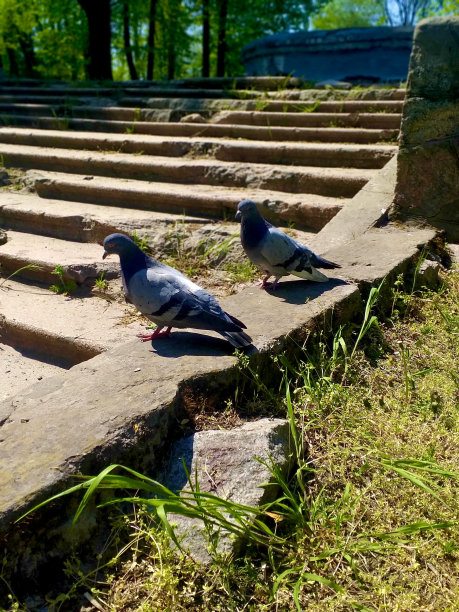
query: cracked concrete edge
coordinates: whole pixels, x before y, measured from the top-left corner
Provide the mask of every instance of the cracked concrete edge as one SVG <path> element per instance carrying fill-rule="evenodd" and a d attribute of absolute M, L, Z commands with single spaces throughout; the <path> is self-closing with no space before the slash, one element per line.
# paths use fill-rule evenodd
<path fill-rule="evenodd" d="M 321 230 L 312 240 L 310 246 L 314 251 L 324 254 L 335 248 L 350 242 L 381 222 L 385 218 L 394 201 L 397 166 L 397 157 L 395 156 L 382 168 L 375 175 Z"/>
<path fill-rule="evenodd" d="M 0 530 L 5 530 L 14 518 L 43 499 L 55 493 L 67 483 L 69 474 L 76 472 L 91 473 L 114 461 L 130 461 L 139 469 L 150 468 L 159 459 L 168 440 L 182 433 L 178 424 L 182 415 L 193 408 L 193 394 L 197 397 L 216 395 L 223 399 L 237 379 L 237 359 L 228 353 L 228 344 L 207 333 L 175 332 L 168 342 L 156 341 L 154 354 L 150 346 L 133 341 L 119 346 L 72 368 L 68 371 L 40 382 L 0 404 L 2 467 L 0 471 Z M 264 293 L 258 288 L 249 288 L 237 297 L 253 304 L 252 316 L 255 320 L 263 303 L 271 302 L 263 325 L 260 320 L 254 339 L 259 352 L 251 358 L 260 364 L 270 353 L 286 349 L 291 342 L 303 343 L 307 326 L 317 322 L 334 309 L 342 308 L 348 318 L 358 305 L 358 288 L 350 284 L 332 283 L 328 290 L 318 286 L 297 289 L 293 303 L 277 304 L 291 313 L 280 322 L 275 320 L 280 316 L 273 302 L 278 298 Z M 231 312 L 243 311 L 229 298 L 224 305 Z M 305 302 L 309 296 L 308 313 L 298 313 L 298 305 Z M 253 330 L 254 326 L 246 314 L 245 319 Z M 268 332 L 278 324 L 276 334 Z"/>
<path fill-rule="evenodd" d="M 65 523 L 75 508 L 73 501 L 48 506 L 17 527 L 11 523 L 26 511 L 68 486 L 74 473 L 94 473 L 111 463 L 123 463 L 150 474 L 160 465 L 170 442 L 185 434 L 180 425 L 184 417 L 190 417 L 204 398 L 214 398 L 217 404 L 229 398 L 240 380 L 236 358 L 229 354 L 227 344 L 210 333 L 173 332 L 170 339 L 158 340 L 153 347 L 133 341 L 119 346 L 81 364 L 62 374 L 44 380 L 0 404 L 2 467 L 0 471 L 0 532 L 5 534 L 5 547 L 22 557 L 22 571 L 29 575 L 31 567 L 40 566 L 51 550 L 63 552 L 62 547 L 66 546 Z M 250 356 L 252 367 L 271 379 L 274 372 L 271 356 L 285 351 L 292 359 L 299 354 L 313 329 L 324 328 L 329 334 L 336 325 L 346 322 L 363 310 L 367 287 L 387 276 L 409 270 L 423 246 L 433 241 L 437 233 L 429 229 L 406 229 L 390 226 L 371 230 L 350 243 L 337 247 L 332 252 L 342 265 L 340 278 L 321 284 L 284 280 L 275 295 L 251 286 L 221 302 L 225 309 L 244 320 L 259 352 Z M 88 534 L 84 526 L 72 536 L 79 547 Z M 31 565 L 30 550 L 34 547 L 39 549 L 32 555 L 38 562 Z M 28 541 L 29 552 L 19 554 Z"/>

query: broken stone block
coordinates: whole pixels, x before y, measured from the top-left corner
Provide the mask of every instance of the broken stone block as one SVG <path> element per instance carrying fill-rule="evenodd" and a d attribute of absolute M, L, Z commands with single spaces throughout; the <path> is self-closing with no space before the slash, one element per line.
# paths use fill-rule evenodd
<path fill-rule="evenodd" d="M 346 90 L 351 89 L 352 83 L 346 81 L 342 81 L 331 79 L 315 82 L 315 88 L 320 89 L 325 89 L 329 87 L 340 89 L 344 89 Z"/>
<path fill-rule="evenodd" d="M 272 480 L 271 472 L 255 458 L 266 460 L 271 458 L 284 474 L 288 473 L 293 463 L 292 446 L 288 420 L 264 418 L 231 430 L 219 430 L 201 431 L 180 440 L 173 446 L 163 481 L 168 488 L 177 491 L 190 489 L 183 463 L 184 461 L 194 487 L 196 468 L 200 491 L 209 492 L 240 504 L 255 506 L 271 501 L 276 496 L 275 486 L 263 487 L 259 486 Z M 204 527 L 201 521 L 176 515 L 169 515 L 169 521 L 176 526 L 175 532 L 183 549 L 188 551 L 195 560 L 205 563 L 210 561 L 206 538 L 203 533 Z M 217 552 L 237 552 L 243 542 L 233 540 L 227 532 L 220 531 L 218 538 Z"/>
<path fill-rule="evenodd" d="M 400 147 L 398 157 L 397 182 L 393 217 L 402 220 L 413 218 L 445 230 L 448 239 L 456 243 L 459 239 L 459 203 L 457 186 L 459 182 L 459 168 L 457 162 L 459 139 L 457 131 L 459 112 L 459 64 L 457 60 L 459 52 L 459 17 L 441 17 L 420 21 L 416 27 L 410 65 L 406 101 L 403 112 Z"/>
<path fill-rule="evenodd" d="M 206 120 L 198 113 L 193 113 L 184 116 L 180 118 L 180 122 L 187 123 L 206 123 Z"/>
<path fill-rule="evenodd" d="M 442 268 L 441 264 L 439 262 L 430 260 L 425 260 L 419 268 L 415 281 L 415 288 L 422 288 L 435 289 L 439 287 L 440 281 L 439 273 Z"/>
<path fill-rule="evenodd" d="M 5 169 L 1 168 L 0 169 L 0 186 L 6 186 L 11 184 L 11 180 L 9 177 L 8 173 Z"/>

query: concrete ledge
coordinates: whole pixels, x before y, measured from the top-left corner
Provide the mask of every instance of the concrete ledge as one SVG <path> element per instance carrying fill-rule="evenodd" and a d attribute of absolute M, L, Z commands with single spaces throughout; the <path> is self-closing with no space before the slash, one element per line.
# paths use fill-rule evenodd
<path fill-rule="evenodd" d="M 453 242 L 459 241 L 459 198 L 458 194 L 459 176 L 458 156 L 459 146 L 459 63 L 457 59 L 459 54 L 459 17 L 444 17 L 421 20 L 416 28 L 410 63 L 407 98 L 403 113 L 400 148 L 398 156 L 397 188 L 393 217 L 400 220 L 413 219 L 445 230 L 447 239 Z"/>
<path fill-rule="evenodd" d="M 0 531 L 6 531 L 21 513 L 62 488 L 68 481 L 69 474 L 80 471 L 92 472 L 111 462 L 128 462 L 134 467 L 151 471 L 162 455 L 166 442 L 182 433 L 177 424 L 187 411 L 187 399 L 195 393 L 216 397 L 220 403 L 228 396 L 237 377 L 236 358 L 228 354 L 229 346 L 209 333 L 173 332 L 170 339 L 157 340 L 152 347 L 133 340 L 73 368 L 67 372 L 43 381 L 0 405 L 2 464 L 0 472 Z M 364 307 L 358 284 L 375 283 L 393 271 L 400 272 L 410 267 L 420 248 L 436 236 L 433 230 L 407 231 L 391 226 L 368 232 L 355 240 L 330 252 L 342 264 L 341 277 L 326 284 L 309 284 L 303 281 L 283 281 L 278 291 L 272 294 L 251 286 L 223 301 L 224 308 L 245 322 L 259 352 L 251 357 L 254 367 L 270 368 L 268 356 L 282 351 L 299 352 L 312 327 L 341 323 L 356 315 Z"/>
<path fill-rule="evenodd" d="M 215 394 L 221 401 L 236 377 L 236 358 L 230 355 L 231 347 L 224 341 L 207 334 L 183 331 L 173 333 L 170 339 L 156 341 L 153 346 L 134 341 L 122 345 L 73 368 L 67 372 L 43 381 L 0 405 L 2 464 L 0 471 L 0 528 L 4 530 L 20 513 L 63 486 L 70 474 L 80 470 L 87 473 L 96 470 L 111 461 L 132 461 L 140 469 L 151 468 L 161 456 L 163 446 L 171 436 L 180 434 L 175 421 L 186 408 L 186 388 L 205 388 L 207 395 Z M 269 352 L 285 350 L 290 342 L 286 337 L 289 333 L 301 346 L 309 327 L 318 319 L 338 308 L 349 317 L 358 306 L 359 296 L 357 286 L 336 281 L 323 286 L 294 281 L 285 283 L 275 296 L 254 287 L 250 287 L 222 302 L 228 311 L 244 320 L 261 354 L 253 356 L 256 361 Z"/>
<path fill-rule="evenodd" d="M 386 218 L 393 201 L 395 193 L 395 185 L 397 165 L 396 158 L 393 158 L 367 183 L 315 237 L 310 244 L 313 250 L 323 253 L 327 252 L 334 248 L 350 242 L 363 234 Z"/>

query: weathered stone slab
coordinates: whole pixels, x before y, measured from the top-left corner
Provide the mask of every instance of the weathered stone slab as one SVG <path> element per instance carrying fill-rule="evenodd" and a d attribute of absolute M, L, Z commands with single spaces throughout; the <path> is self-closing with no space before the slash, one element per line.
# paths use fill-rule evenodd
<path fill-rule="evenodd" d="M 389 225 L 383 228 L 377 228 L 370 230 L 363 235 L 358 236 L 351 242 L 327 251 L 327 257 L 342 264 L 339 277 L 365 285 L 378 283 L 385 277 L 395 278 L 396 274 L 409 270 L 423 247 L 427 245 L 436 237 L 437 233 L 436 229 L 426 228 L 422 229 L 411 227 Z"/>
<path fill-rule="evenodd" d="M 173 332 L 170 338 L 157 340 L 153 346 L 134 341 L 122 345 L 73 368 L 65 373 L 43 381 L 0 405 L 0 417 L 2 445 L 2 462 L 0 470 L 0 529 L 4 530 L 21 511 L 60 488 L 68 479 L 68 474 L 77 471 L 92 472 L 113 460 L 126 461 L 140 469 L 150 469 L 169 438 L 179 434 L 176 418 L 186 410 L 185 387 L 204 386 L 208 395 L 215 394 L 222 399 L 236 377 L 236 358 L 229 354 L 232 350 L 226 342 L 209 333 Z M 287 335 L 291 334 L 300 345 L 316 318 L 321 321 L 327 312 L 347 318 L 360 306 L 358 287 L 337 281 L 322 285 L 300 282 L 285 282 L 274 296 L 253 286 L 221 302 L 224 308 L 244 320 L 259 352 L 282 350 L 290 344 Z"/>
<path fill-rule="evenodd" d="M 257 458 L 268 462 L 272 460 L 285 476 L 293 462 L 293 447 L 287 419 L 266 419 L 250 422 L 231 430 L 219 430 L 201 431 L 180 440 L 173 445 L 163 481 L 168 488 L 175 491 L 190 490 L 183 464 L 184 462 L 194 488 L 196 484 L 196 472 L 200 491 L 214 494 L 233 502 L 250 506 L 257 506 L 272 500 L 277 492 L 274 486 L 264 487 L 259 486 L 272 481 L 272 473 Z M 209 561 L 208 543 L 202 532 L 203 526 L 202 521 L 174 515 L 168 519 L 177 525 L 176 534 L 181 541 L 182 548 L 189 551 L 194 559 L 203 562 Z M 226 532 L 220 531 L 217 546 L 219 552 L 235 552 L 241 542 L 236 541 Z"/>
<path fill-rule="evenodd" d="M 459 145 L 459 17 L 444 17 L 420 21 L 416 29 L 411 59 L 406 103 L 404 108 L 401 131 L 401 142 L 398 160 L 397 185 L 393 218 L 405 219 L 412 218 L 445 230 L 448 240 L 459 241 L 459 167 L 458 163 Z"/>
<path fill-rule="evenodd" d="M 10 523 L 23 512 L 68 485 L 71 473 L 93 473 L 111 463 L 123 463 L 150 475 L 161 460 L 170 441 L 183 435 L 180 425 L 185 419 L 192 419 L 197 403 L 203 396 L 223 405 L 233 390 L 238 378 L 237 362 L 226 342 L 209 333 L 173 332 L 169 339 L 159 339 L 150 345 L 129 341 L 64 373 L 40 382 L 0 405 L 0 428 L 2 459 L 0 470 L 0 532 L 7 532 L 7 548 L 15 550 L 21 579 L 45 567 L 51 550 L 54 557 L 64 554 L 68 547 L 68 536 L 63 525 L 75 509 L 74 502 L 57 504 L 37 513 L 18 531 Z M 420 248 L 435 235 L 434 230 L 414 230 L 405 232 L 392 227 L 370 230 L 354 241 L 336 248 L 330 255 L 344 267 L 339 271 L 342 278 L 356 280 L 358 284 L 335 279 L 325 284 L 314 284 L 299 280 L 282 280 L 276 292 L 264 292 L 258 287 L 250 287 L 222 301 L 222 307 L 244 321 L 257 349 L 249 358 L 263 376 L 273 376 L 271 355 L 285 351 L 293 358 L 306 341 L 312 329 L 346 321 L 362 310 L 368 284 L 378 282 L 386 275 L 410 269 Z M 81 531 L 73 532 L 73 543 L 79 545 L 93 533 L 85 524 Z"/>
<path fill-rule="evenodd" d="M 321 253 L 325 253 L 336 247 L 343 245 L 355 239 L 377 224 L 386 216 L 394 198 L 396 174 L 396 158 L 393 158 L 365 185 L 311 241 L 311 249 Z"/>

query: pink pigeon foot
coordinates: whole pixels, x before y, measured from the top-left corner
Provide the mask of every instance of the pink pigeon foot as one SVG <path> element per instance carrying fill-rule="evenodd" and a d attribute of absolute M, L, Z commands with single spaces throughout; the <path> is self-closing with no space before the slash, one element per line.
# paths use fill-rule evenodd
<path fill-rule="evenodd" d="M 137 337 L 141 339 L 143 343 L 144 342 L 155 339 L 156 338 L 167 337 L 170 335 L 171 331 L 171 327 L 169 327 L 165 330 L 167 331 L 161 332 L 161 328 L 156 328 L 153 333 L 147 334 L 137 334 Z"/>
<path fill-rule="evenodd" d="M 271 274 L 267 275 L 261 281 L 257 283 L 257 286 L 259 286 L 263 289 L 266 289 L 270 287 L 272 283 L 268 283 L 268 281 L 271 276 Z"/>
<path fill-rule="evenodd" d="M 276 279 L 272 282 L 268 282 L 268 278 L 269 279 L 271 275 L 268 275 L 264 277 L 262 281 L 257 284 L 263 289 L 268 290 L 274 290 L 277 288 L 278 284 L 279 278 L 274 278 Z"/>

